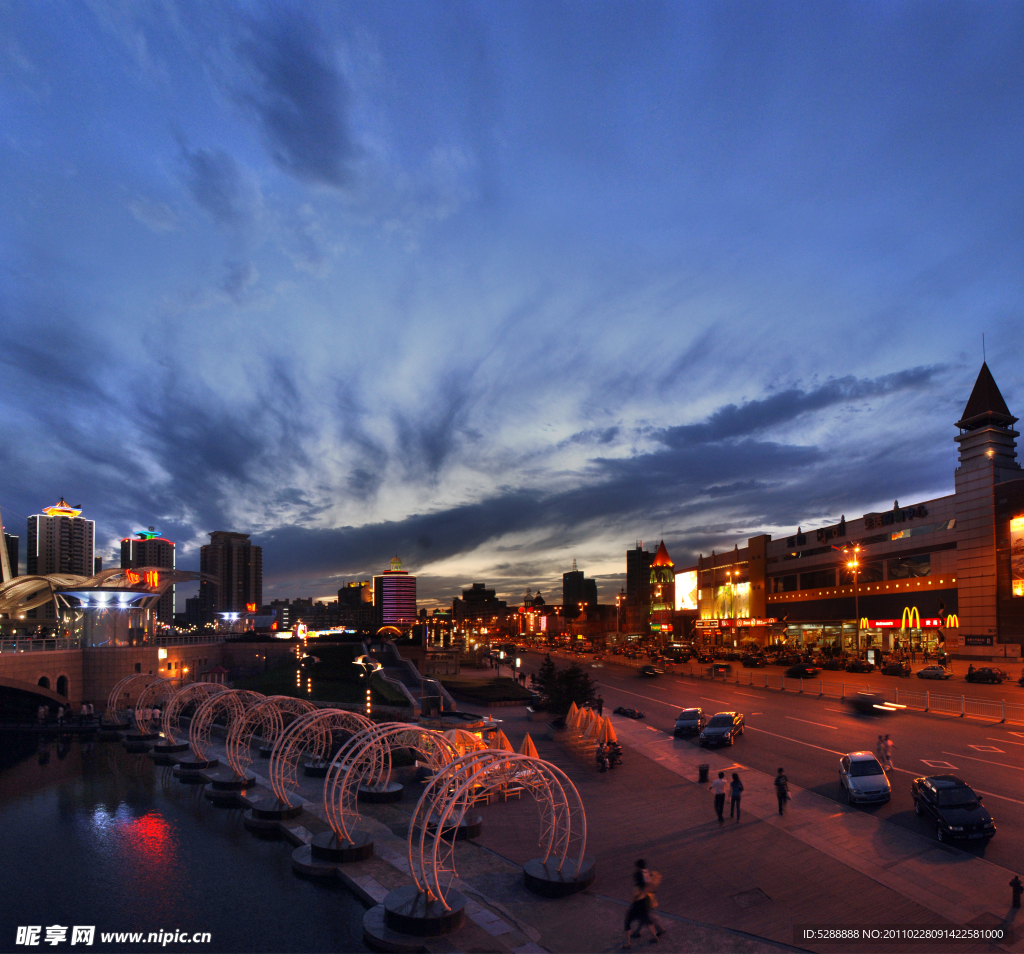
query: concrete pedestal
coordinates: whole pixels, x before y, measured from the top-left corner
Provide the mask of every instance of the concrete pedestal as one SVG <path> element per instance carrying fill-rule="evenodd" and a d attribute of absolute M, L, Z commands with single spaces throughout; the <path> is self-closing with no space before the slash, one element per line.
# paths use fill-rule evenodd
<path fill-rule="evenodd" d="M 363 941 L 373 950 L 391 952 L 398 954 L 413 954 L 413 952 L 422 952 L 426 950 L 423 939 L 391 930 L 386 924 L 384 904 L 378 904 L 366 912 L 363 919 Z"/>
<path fill-rule="evenodd" d="M 413 885 L 406 885 L 390 892 L 383 901 L 385 926 L 393 931 L 414 937 L 438 937 L 455 931 L 464 924 L 466 898 L 455 890 L 448 891 L 447 908 L 439 901 L 431 901 Z"/>
<path fill-rule="evenodd" d="M 358 787 L 358 801 L 375 804 L 396 802 L 402 799 L 403 785 L 396 782 L 390 782 L 385 785 Z"/>
<path fill-rule="evenodd" d="M 569 896 L 583 890 L 593 882 L 596 874 L 595 859 L 591 856 L 585 856 L 578 870 L 575 860 L 566 859 L 559 872 L 557 858 L 551 856 L 546 863 L 538 859 L 532 859 L 524 865 L 524 883 L 528 890 L 540 896 L 548 898 L 560 898 Z"/>
<path fill-rule="evenodd" d="M 482 828 L 482 816 L 478 814 L 474 815 L 467 814 L 456 829 L 456 840 L 469 840 L 480 836 Z M 428 830 L 432 831 L 436 827 L 437 821 L 436 816 L 431 816 L 427 823 Z M 442 831 L 443 836 L 450 837 L 451 827 L 447 825 Z"/>
<path fill-rule="evenodd" d="M 315 835 L 310 844 L 311 854 L 314 859 L 336 863 L 347 863 L 365 860 L 373 856 L 374 840 L 367 832 L 357 831 L 352 834 L 351 840 L 339 840 L 332 830 Z"/>
<path fill-rule="evenodd" d="M 307 777 L 326 778 L 330 763 L 328 762 L 311 762 L 305 764 L 303 768 L 304 773 Z"/>

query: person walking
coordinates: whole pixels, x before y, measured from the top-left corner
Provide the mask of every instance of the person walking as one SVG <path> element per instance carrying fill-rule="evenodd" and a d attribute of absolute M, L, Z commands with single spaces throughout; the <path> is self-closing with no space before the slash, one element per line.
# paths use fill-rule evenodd
<path fill-rule="evenodd" d="M 788 779 L 784 772 L 783 767 L 779 767 L 777 771 L 777 775 L 774 780 L 778 804 L 778 811 L 780 816 L 784 814 L 786 804 L 789 799 Z"/>
<path fill-rule="evenodd" d="M 604 702 L 603 697 L 599 695 L 596 700 L 597 710 L 598 715 L 600 718 L 603 714 L 603 708 Z"/>
<path fill-rule="evenodd" d="M 63 723 L 64 713 L 64 709 L 63 705 L 59 705 L 57 709 L 57 723 L 60 728 Z"/>
<path fill-rule="evenodd" d="M 736 824 L 740 822 L 740 813 L 741 797 L 744 787 L 737 772 L 733 772 L 730 787 L 731 798 L 730 801 L 730 819 L 735 815 Z"/>
<path fill-rule="evenodd" d="M 879 734 L 876 741 L 875 750 L 876 757 L 880 764 L 885 765 L 885 748 L 883 735 Z"/>
<path fill-rule="evenodd" d="M 714 807 L 720 825 L 724 824 L 724 808 L 727 785 L 724 771 L 720 771 L 716 780 L 711 784 L 710 788 L 714 794 Z"/>
<path fill-rule="evenodd" d="M 884 758 L 883 765 L 886 770 L 890 770 L 893 768 L 892 755 L 892 749 L 895 747 L 893 742 L 888 734 L 886 734 L 883 741 L 883 756 Z"/>
<path fill-rule="evenodd" d="M 647 870 L 645 860 L 639 858 L 635 863 L 635 867 L 633 875 L 633 885 L 632 902 L 626 913 L 624 924 L 624 935 L 623 948 L 628 949 L 632 947 L 630 942 L 631 936 L 638 938 L 644 927 L 649 927 L 652 935 L 651 942 L 656 943 L 659 935 L 657 927 L 651 917 L 652 900 L 649 891 L 650 874 Z M 636 931 L 631 934 L 632 924 L 637 921 Z"/>
<path fill-rule="evenodd" d="M 37 709 L 37 721 L 39 726 L 43 726 L 45 723 L 47 715 L 47 707 L 41 704 Z"/>

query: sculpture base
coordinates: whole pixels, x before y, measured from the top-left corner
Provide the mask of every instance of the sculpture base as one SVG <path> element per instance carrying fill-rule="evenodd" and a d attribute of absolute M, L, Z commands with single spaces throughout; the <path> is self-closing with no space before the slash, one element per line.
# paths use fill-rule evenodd
<path fill-rule="evenodd" d="M 472 815 L 467 814 L 454 832 L 456 841 L 473 839 L 479 837 L 482 829 L 482 816 L 478 814 Z M 432 815 L 427 823 L 428 830 L 433 831 L 436 827 L 437 819 Z M 446 826 L 442 831 L 442 836 L 451 837 L 452 826 Z"/>
<path fill-rule="evenodd" d="M 278 820 L 265 819 L 254 816 L 252 809 L 244 811 L 243 820 L 243 825 L 249 832 L 258 837 L 270 840 L 279 840 L 282 836 L 281 828 Z"/>
<path fill-rule="evenodd" d="M 336 863 L 347 863 L 365 860 L 373 856 L 374 840 L 368 833 L 361 831 L 353 831 L 351 840 L 339 839 L 332 830 L 315 835 L 310 844 L 312 859 Z"/>
<path fill-rule="evenodd" d="M 178 763 L 178 768 L 184 772 L 189 772 L 202 771 L 219 765 L 218 759 L 203 760 L 194 759 L 181 759 Z"/>
<path fill-rule="evenodd" d="M 253 818 L 269 821 L 277 821 L 295 818 L 303 813 L 303 805 L 291 805 L 272 797 L 255 798 L 248 801 Z"/>
<path fill-rule="evenodd" d="M 363 941 L 372 950 L 402 954 L 412 954 L 426 950 L 423 939 L 391 930 L 385 923 L 384 904 L 379 904 L 365 912 L 363 920 Z"/>
<path fill-rule="evenodd" d="M 121 742 L 126 752 L 138 754 L 149 752 L 152 747 L 151 743 L 144 741 L 132 741 L 126 739 Z"/>
<path fill-rule="evenodd" d="M 358 791 L 358 800 L 365 803 L 378 804 L 396 802 L 402 799 L 403 784 L 395 782 L 390 782 L 385 785 L 379 786 L 359 786 Z"/>
<path fill-rule="evenodd" d="M 165 754 L 174 754 L 188 751 L 190 747 L 188 743 L 164 743 L 158 743 L 153 746 L 154 753 Z"/>
<path fill-rule="evenodd" d="M 406 885 L 390 892 L 383 901 L 385 926 L 393 931 L 416 937 L 439 937 L 458 929 L 464 924 L 466 899 L 462 894 L 454 890 L 448 892 L 446 908 L 440 901 L 431 901 L 413 885 Z"/>
<path fill-rule="evenodd" d="M 329 762 L 311 762 L 304 765 L 304 773 L 307 777 L 322 778 L 326 777 L 330 764 Z"/>
<path fill-rule="evenodd" d="M 255 785 L 256 779 L 254 775 L 239 776 L 229 772 L 221 773 L 207 773 L 213 789 L 223 792 L 239 792 Z"/>
<path fill-rule="evenodd" d="M 525 887 L 533 893 L 546 898 L 560 898 L 569 896 L 585 889 L 594 881 L 596 874 L 595 859 L 591 856 L 585 856 L 578 870 L 575 860 L 566 859 L 559 872 L 557 859 L 550 857 L 546 863 L 538 859 L 531 859 L 523 867 Z"/>
<path fill-rule="evenodd" d="M 264 759 L 270 759 L 273 751 L 272 746 L 271 748 L 261 747 L 259 750 L 259 756 Z"/>
<path fill-rule="evenodd" d="M 291 858 L 291 866 L 296 873 L 305 877 L 316 878 L 337 877 L 337 863 L 318 859 L 313 856 L 309 845 L 303 845 L 294 849 Z"/>

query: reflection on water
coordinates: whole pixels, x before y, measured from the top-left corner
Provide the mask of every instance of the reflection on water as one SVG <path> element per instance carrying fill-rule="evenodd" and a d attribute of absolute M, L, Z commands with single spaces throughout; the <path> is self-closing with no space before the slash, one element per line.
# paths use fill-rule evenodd
<path fill-rule="evenodd" d="M 14 950 L 18 925 L 64 925 L 96 925 L 96 951 L 102 932 L 211 932 L 213 944 L 200 948 L 208 954 L 218 951 L 287 952 L 362 951 L 362 906 L 337 883 L 320 884 L 296 878 L 290 867 L 290 844 L 257 840 L 242 827 L 242 811 L 217 808 L 202 797 L 201 786 L 181 785 L 167 768 L 154 766 L 147 756 L 126 753 L 119 743 L 0 736 L 0 830 L 3 834 L 3 863 L 0 870 L 0 951 Z M 154 950 L 160 945 L 117 944 L 117 950 Z M 160 950 L 189 950 L 170 943 Z M 46 950 L 71 949 L 67 942 Z"/>

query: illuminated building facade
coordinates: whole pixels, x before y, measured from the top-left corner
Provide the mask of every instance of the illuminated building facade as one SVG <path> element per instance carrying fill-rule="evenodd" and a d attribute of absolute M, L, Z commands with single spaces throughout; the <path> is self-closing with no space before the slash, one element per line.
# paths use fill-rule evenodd
<path fill-rule="evenodd" d="M 200 548 L 200 570 L 202 577 L 200 584 L 201 615 L 204 623 L 214 622 L 219 618 L 216 614 L 253 612 L 262 605 L 262 548 L 251 543 L 248 534 L 222 531 L 210 532 L 211 543 Z"/>
<path fill-rule="evenodd" d="M 651 614 L 650 624 L 652 632 L 673 633 L 673 617 L 675 610 L 675 581 L 674 564 L 662 539 L 651 563 L 649 587 Z"/>
<path fill-rule="evenodd" d="M 391 561 L 389 570 L 373 578 L 375 612 L 378 626 L 394 626 L 404 630 L 410 627 L 417 622 L 416 594 L 416 578 L 403 569 L 401 561 L 396 555 Z"/>
<path fill-rule="evenodd" d="M 28 576 L 44 576 L 54 574 L 69 574 L 90 578 L 95 572 L 95 522 L 81 517 L 81 509 L 70 507 L 62 496 L 57 504 L 44 509 L 42 513 L 28 517 L 26 567 Z M 50 602 L 30 611 L 29 618 L 55 620 L 55 605 Z"/>
<path fill-rule="evenodd" d="M 774 540 L 767 534 L 749 538 L 746 546 L 698 560 L 700 629 L 706 642 L 730 645 L 783 639 L 802 647 L 841 645 L 846 649 L 943 649 L 962 658 L 1018 660 L 1024 640 L 1024 473 L 1016 460 L 1017 419 L 1010 413 L 987 365 L 983 364 L 961 418 L 957 421 L 959 454 L 952 494 L 868 514 Z"/>
<path fill-rule="evenodd" d="M 120 568 L 154 567 L 173 571 L 176 565 L 175 544 L 160 535 L 155 529 L 151 527 L 147 530 L 137 531 L 134 537 L 121 539 Z M 169 625 L 173 623 L 175 608 L 175 588 L 173 584 L 166 589 L 155 608 L 156 618 L 159 622 Z"/>

